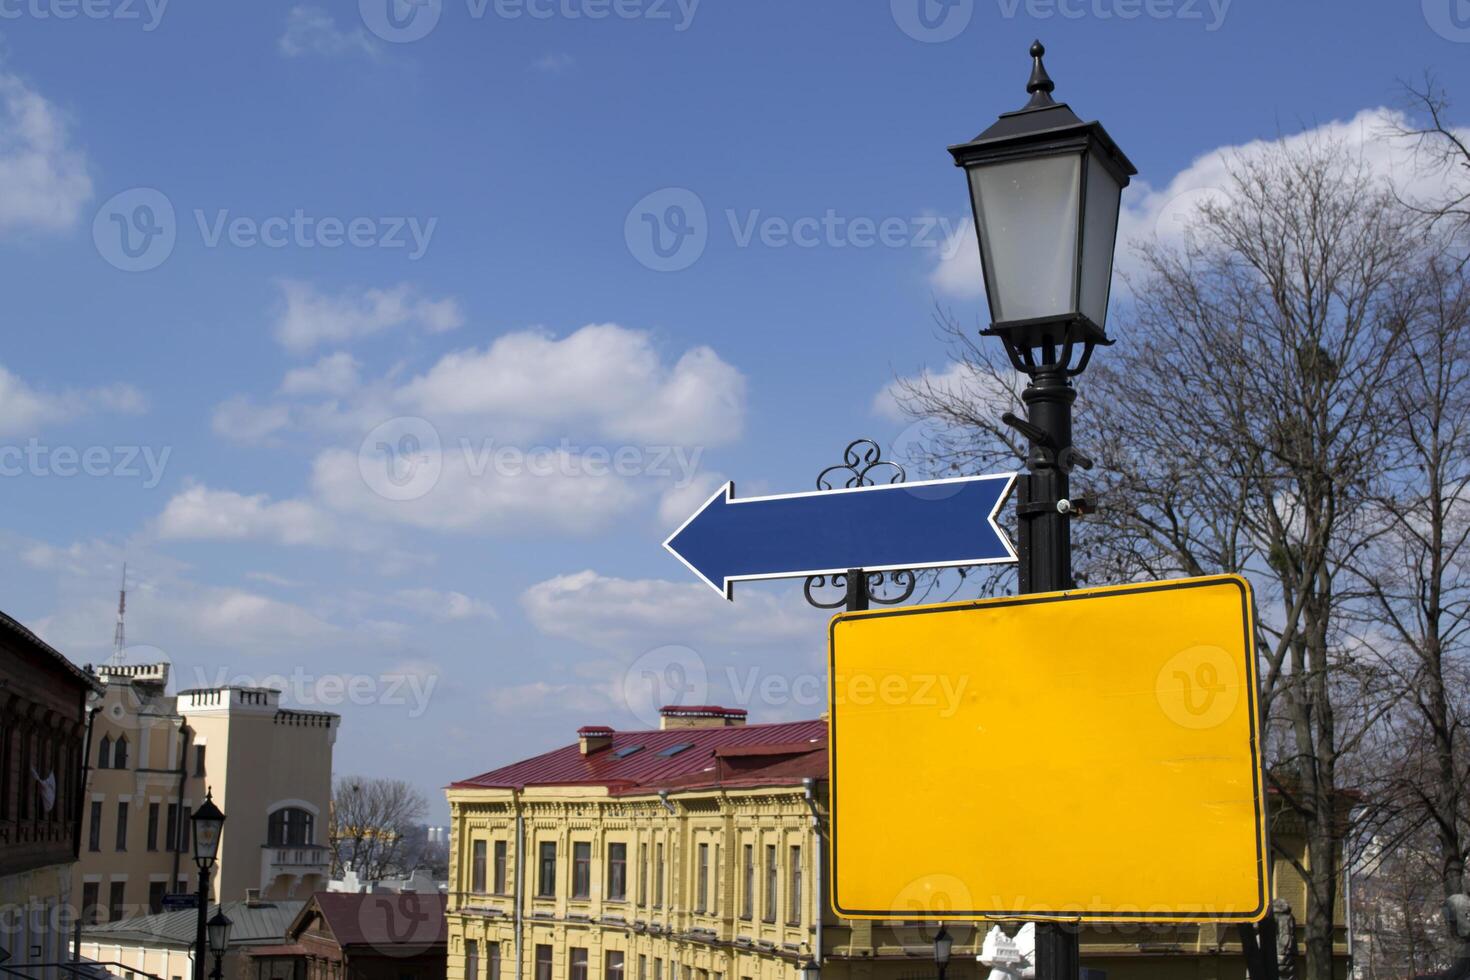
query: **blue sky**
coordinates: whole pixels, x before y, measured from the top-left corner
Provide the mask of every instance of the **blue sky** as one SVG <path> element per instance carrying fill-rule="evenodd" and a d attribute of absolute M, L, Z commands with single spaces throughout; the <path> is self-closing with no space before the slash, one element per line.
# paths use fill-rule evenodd
<path fill-rule="evenodd" d="M 0 0 L 0 283 L 7 342 L 0 356 L 2 606 L 82 663 L 107 657 L 120 563 L 130 562 L 129 656 L 171 659 L 181 684 L 283 681 L 296 703 L 343 713 L 336 768 L 411 778 L 446 816 L 439 786 L 563 741 L 582 723 L 637 724 L 663 695 L 742 704 L 760 721 L 816 714 L 823 617 L 802 607 L 797 584 L 743 589 L 728 608 L 658 548 L 668 529 L 726 477 L 744 494 L 801 490 L 858 435 L 902 446 L 913 436 L 882 395 L 896 376 L 947 369 L 929 319 L 935 301 L 978 323 L 981 306 L 963 179 L 944 152 L 1024 100 L 1028 42 L 1041 36 L 1060 99 L 1105 124 L 1141 171 L 1125 198 L 1124 237 L 1172 233 L 1183 209 L 1221 188 L 1221 149 L 1324 130 L 1394 176 L 1404 160 L 1379 133 L 1401 99 L 1396 80 L 1433 69 L 1454 95 L 1470 100 L 1470 4 L 1232 0 L 901 0 L 868 3 L 683 0 L 386 0 L 218 5 L 109 0 Z"/>

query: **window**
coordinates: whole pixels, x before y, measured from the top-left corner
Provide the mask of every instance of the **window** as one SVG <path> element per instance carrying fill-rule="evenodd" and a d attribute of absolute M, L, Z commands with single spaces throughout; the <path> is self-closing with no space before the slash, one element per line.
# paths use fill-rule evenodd
<path fill-rule="evenodd" d="M 703 913 L 707 911 L 707 906 L 709 867 L 709 845 L 705 843 L 699 843 L 697 850 L 698 857 L 697 859 L 696 912 Z"/>
<path fill-rule="evenodd" d="M 464 964 L 466 980 L 479 980 L 479 952 L 478 941 L 471 939 L 465 939 L 465 960 Z"/>
<path fill-rule="evenodd" d="M 552 968 L 552 947 L 548 945 L 542 945 L 538 944 L 535 948 L 535 980 L 552 980 L 553 975 Z M 552 859 L 554 865 L 554 852 Z"/>
<path fill-rule="evenodd" d="M 663 961 L 656 957 L 653 962 L 653 976 L 652 980 L 663 980 Z"/>
<path fill-rule="evenodd" d="M 114 881 L 110 883 L 108 921 L 118 921 L 124 917 L 125 881 Z"/>
<path fill-rule="evenodd" d="M 662 907 L 664 898 L 664 844 L 659 842 L 656 846 L 655 879 L 655 894 L 654 907 Z"/>
<path fill-rule="evenodd" d="M 648 869 L 648 848 L 646 843 L 640 841 L 639 848 L 638 885 L 637 898 L 639 906 L 646 906 L 648 901 L 647 885 Z"/>
<path fill-rule="evenodd" d="M 155 802 L 148 805 L 147 828 L 146 846 L 148 851 L 156 851 L 159 826 L 159 804 Z"/>
<path fill-rule="evenodd" d="M 81 921 L 85 924 L 95 924 L 99 921 L 100 887 L 100 882 L 84 882 L 82 892 L 82 908 Z"/>
<path fill-rule="evenodd" d="M 798 845 L 792 845 L 789 850 L 790 857 L 789 872 L 787 918 L 788 924 L 796 925 L 800 924 L 802 912 L 802 848 Z"/>
<path fill-rule="evenodd" d="M 570 980 L 588 980 L 588 952 L 586 948 L 574 947 L 570 949 Z"/>
<path fill-rule="evenodd" d="M 184 806 L 181 811 L 179 826 L 179 851 L 187 854 L 191 849 L 190 841 L 192 825 L 191 821 L 192 807 Z"/>
<path fill-rule="evenodd" d="M 496 894 L 507 894 L 507 841 L 498 839 L 494 844 L 494 885 L 493 889 Z"/>
<path fill-rule="evenodd" d="M 554 897 L 556 893 L 556 846 L 554 842 L 547 841 L 539 843 L 539 870 L 537 896 L 544 898 Z"/>
<path fill-rule="evenodd" d="M 126 769 L 128 765 L 128 742 L 125 736 L 119 736 L 113 747 L 112 769 Z"/>
<path fill-rule="evenodd" d="M 203 777 L 205 773 L 206 745 L 195 745 L 194 777 Z"/>
<path fill-rule="evenodd" d="M 624 972 L 625 952 L 615 950 L 606 950 L 605 955 L 605 961 L 604 980 L 624 980 Z"/>
<path fill-rule="evenodd" d="M 639 954 L 638 959 L 638 963 L 637 980 L 648 980 L 647 973 L 647 958 L 645 954 Z"/>
<path fill-rule="evenodd" d="M 157 914 L 162 911 L 163 899 L 166 889 L 166 882 L 162 881 L 150 881 L 148 898 L 149 908 L 149 914 Z"/>
<path fill-rule="evenodd" d="M 112 749 L 111 750 L 112 742 L 110 736 L 104 735 L 98 746 L 97 769 L 107 769 L 111 768 Z"/>
<path fill-rule="evenodd" d="M 590 897 L 591 852 L 591 846 L 589 842 L 573 842 L 573 862 L 572 897 L 584 899 Z"/>
<path fill-rule="evenodd" d="M 777 859 L 777 846 L 768 844 L 765 849 L 765 893 L 764 922 L 775 923 L 777 914 L 777 891 L 778 875 L 776 863 Z"/>
<path fill-rule="evenodd" d="M 100 852 L 100 839 L 102 816 L 102 801 L 91 801 L 90 812 L 89 839 L 88 849 L 92 852 Z"/>
<path fill-rule="evenodd" d="M 119 801 L 117 807 L 117 813 L 115 843 L 115 850 L 121 852 L 127 850 L 127 840 L 129 805 L 128 801 Z"/>
<path fill-rule="evenodd" d="M 314 844 L 314 817 L 310 812 L 300 808 L 286 807 L 270 813 L 268 824 L 268 845 L 273 846 L 299 846 Z"/>
<path fill-rule="evenodd" d="M 179 838 L 178 818 L 179 808 L 176 803 L 168 803 L 166 813 L 165 838 L 171 851 L 177 851 Z"/>
<path fill-rule="evenodd" d="M 500 944 L 497 942 L 488 942 L 486 948 L 488 964 L 488 976 L 487 980 L 500 980 Z"/>
<path fill-rule="evenodd" d="M 623 843 L 609 843 L 608 851 L 607 899 L 613 901 L 626 901 L 626 865 L 627 845 Z"/>
<path fill-rule="evenodd" d="M 754 844 L 745 844 L 743 851 L 743 885 L 741 918 L 748 920 L 753 919 L 755 880 L 755 869 Z"/>
<path fill-rule="evenodd" d="M 483 840 L 473 840 L 472 845 L 472 864 L 471 887 L 472 892 L 481 894 L 485 892 L 486 880 L 487 843 Z"/>

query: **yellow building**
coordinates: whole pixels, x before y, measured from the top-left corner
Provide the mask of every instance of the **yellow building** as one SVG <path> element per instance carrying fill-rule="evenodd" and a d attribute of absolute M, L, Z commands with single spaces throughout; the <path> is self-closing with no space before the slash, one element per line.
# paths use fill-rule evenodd
<path fill-rule="evenodd" d="M 208 790 L 227 816 L 210 890 L 214 901 L 243 900 L 253 895 L 269 899 L 301 899 L 324 887 L 331 873 L 326 837 L 331 793 L 332 753 L 339 717 L 330 713 L 282 708 L 275 689 L 236 687 L 197 689 L 167 694 L 169 664 L 104 666 L 96 671 L 107 692 L 92 722 L 80 852 L 73 887 L 87 922 L 105 922 L 159 911 L 165 894 L 197 892 L 198 876 L 190 844 L 190 816 Z"/>
<path fill-rule="evenodd" d="M 447 792 L 451 810 L 451 889 L 447 902 L 450 980 L 803 980 L 800 971 L 817 967 L 825 980 L 925 980 L 934 976 L 932 924 L 846 920 L 833 915 L 825 894 L 827 725 L 821 721 L 746 726 L 744 710 L 709 707 L 666 707 L 658 731 L 622 732 L 595 726 L 579 729 L 577 743 L 453 784 Z M 1082 963 L 1113 978 L 1153 977 L 1181 980 L 1246 977 L 1234 929 L 1212 925 L 1172 927 L 1138 925 L 1085 931 Z M 988 975 L 974 960 L 988 925 L 949 923 L 956 944 L 947 977 L 960 980 Z M 1293 899 L 1305 894 L 1289 861 L 1275 862 L 1277 893 Z M 894 796 L 895 833 L 902 833 L 903 794 Z M 1295 837 L 1277 832 L 1277 845 L 1299 852 Z"/>

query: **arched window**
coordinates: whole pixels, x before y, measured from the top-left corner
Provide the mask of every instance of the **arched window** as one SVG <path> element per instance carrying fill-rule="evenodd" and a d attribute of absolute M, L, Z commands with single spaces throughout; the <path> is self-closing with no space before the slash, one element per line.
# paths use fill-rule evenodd
<path fill-rule="evenodd" d="M 314 843 L 314 817 L 308 810 L 292 807 L 285 807 L 274 812 L 269 816 L 268 835 L 268 843 L 272 846 L 286 846 L 309 845 Z"/>
<path fill-rule="evenodd" d="M 120 736 L 114 745 L 113 758 L 113 768 L 118 769 L 126 769 L 128 765 L 128 742 L 125 736 Z"/>
<path fill-rule="evenodd" d="M 112 742 L 109 736 L 104 735 L 98 746 L 97 769 L 107 769 L 111 767 L 111 763 L 112 751 L 111 750 Z"/>

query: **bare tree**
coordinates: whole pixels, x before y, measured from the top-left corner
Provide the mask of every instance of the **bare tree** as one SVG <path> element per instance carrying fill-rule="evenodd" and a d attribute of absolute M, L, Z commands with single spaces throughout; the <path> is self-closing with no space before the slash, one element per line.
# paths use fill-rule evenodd
<path fill-rule="evenodd" d="M 1427 72 L 1419 82 L 1405 82 L 1403 87 L 1411 121 L 1397 127 L 1397 136 L 1410 142 L 1417 152 L 1418 162 L 1424 175 L 1441 178 L 1433 183 L 1437 192 L 1425 197 L 1405 194 L 1400 197 L 1407 208 L 1428 220 L 1432 229 L 1437 227 L 1462 239 L 1470 232 L 1470 141 L 1448 121 L 1451 105 L 1449 94 Z"/>
<path fill-rule="evenodd" d="M 364 881 L 375 881 L 406 869 L 401 863 L 407 839 L 427 812 L 427 801 L 421 793 L 404 780 L 350 776 L 338 779 L 335 785 L 328 843 L 332 850 L 334 876 L 340 877 L 349 865 Z"/>
<path fill-rule="evenodd" d="M 1338 764 L 1380 722 L 1393 697 L 1382 671 L 1356 657 L 1341 619 L 1352 598 L 1338 578 L 1383 531 L 1369 516 L 1382 462 L 1384 405 L 1404 316 L 1402 282 L 1416 253 L 1412 222 L 1392 193 L 1341 146 L 1320 142 L 1233 160 L 1225 200 L 1202 206 L 1184 245 L 1145 245 L 1123 343 L 1108 352 L 1081 381 L 1079 432 L 1101 464 L 1094 478 L 1104 503 L 1100 519 L 1077 525 L 1081 573 L 1096 581 L 1217 572 L 1245 572 L 1256 585 L 1263 669 L 1261 697 L 1274 789 L 1306 831 L 1306 861 L 1286 854 L 1308 884 L 1309 907 L 1303 911 L 1308 980 L 1331 980 L 1340 859 L 1353 798 L 1342 792 Z M 933 444 L 934 459 L 952 466 L 985 462 L 1017 449 L 996 426 L 990 404 L 959 405 L 951 394 L 911 384 L 900 403 L 915 417 L 938 417 L 959 429 Z M 981 378 L 995 366 L 966 341 L 952 349 Z"/>

